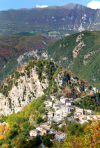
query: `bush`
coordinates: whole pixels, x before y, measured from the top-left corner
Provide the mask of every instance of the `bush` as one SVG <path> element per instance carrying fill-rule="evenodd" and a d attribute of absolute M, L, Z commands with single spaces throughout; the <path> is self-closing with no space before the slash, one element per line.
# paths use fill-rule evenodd
<path fill-rule="evenodd" d="M 43 121 L 42 118 L 43 117 L 39 117 L 36 119 L 36 123 L 39 124 Z"/>
<path fill-rule="evenodd" d="M 20 75 L 16 70 L 15 75 L 15 79 L 17 79 L 21 76 Z"/>

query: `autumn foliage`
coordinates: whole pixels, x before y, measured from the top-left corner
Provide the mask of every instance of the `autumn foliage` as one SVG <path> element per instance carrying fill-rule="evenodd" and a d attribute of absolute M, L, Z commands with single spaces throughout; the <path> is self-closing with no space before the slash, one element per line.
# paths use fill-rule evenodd
<path fill-rule="evenodd" d="M 75 136 L 68 136 L 68 138 L 66 138 L 62 147 L 63 148 L 99 148 L 100 146 L 100 120 L 99 122 L 91 125 L 87 124 L 86 128 L 84 129 L 84 133 L 80 135 L 76 133 Z"/>
<path fill-rule="evenodd" d="M 0 125 L 0 139 L 5 139 L 7 137 L 5 136 L 11 129 L 8 125 L 4 126 L 5 125 Z"/>

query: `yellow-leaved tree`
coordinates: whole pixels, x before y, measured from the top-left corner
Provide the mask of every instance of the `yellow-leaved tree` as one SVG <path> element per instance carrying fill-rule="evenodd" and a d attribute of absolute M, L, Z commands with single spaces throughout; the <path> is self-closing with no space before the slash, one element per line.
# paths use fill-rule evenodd
<path fill-rule="evenodd" d="M 78 132 L 74 135 L 76 136 L 66 136 L 65 140 L 64 141 L 64 145 L 63 143 L 62 148 L 100 148 L 100 121 L 96 122 L 94 122 L 96 123 L 91 125 L 87 124 L 87 125 L 85 129 L 84 128 L 84 133 L 80 135 L 79 136 Z"/>

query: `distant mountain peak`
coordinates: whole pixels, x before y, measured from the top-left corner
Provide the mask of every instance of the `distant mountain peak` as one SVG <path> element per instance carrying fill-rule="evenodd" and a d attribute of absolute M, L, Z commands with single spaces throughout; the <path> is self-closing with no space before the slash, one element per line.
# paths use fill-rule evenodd
<path fill-rule="evenodd" d="M 77 8 L 78 9 L 84 7 L 82 8 L 86 7 L 80 4 L 74 3 L 71 3 L 67 4 L 61 7 L 68 9 L 73 9 Z"/>

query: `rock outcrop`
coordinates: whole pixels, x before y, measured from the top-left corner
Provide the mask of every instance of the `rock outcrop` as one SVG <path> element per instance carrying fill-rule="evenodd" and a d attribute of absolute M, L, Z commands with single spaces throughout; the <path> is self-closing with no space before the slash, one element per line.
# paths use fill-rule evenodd
<path fill-rule="evenodd" d="M 16 72 L 21 75 L 19 77 L 18 79 L 14 78 L 16 77 L 14 73 L 13 76 L 9 76 L 6 80 L 4 84 L 3 83 L 3 88 L 5 89 L 9 87 L 9 82 L 13 81 L 12 87 L 10 91 L 8 91 L 7 96 L 3 95 L 4 94 L 0 93 L 0 114 L 7 115 L 8 115 L 14 112 L 15 113 L 22 110 L 25 106 L 29 105 L 33 100 L 39 98 L 37 97 L 41 97 L 44 93 L 44 89 L 45 90 L 49 87 L 49 83 L 50 81 L 48 77 L 48 76 L 45 71 L 46 70 L 46 66 L 45 64 L 44 69 L 42 73 L 42 78 L 39 78 L 39 71 L 38 66 L 34 64 L 34 67 L 28 69 L 28 71 L 24 69 L 29 65 L 23 66 Z M 55 78 L 55 81 L 58 86 L 61 86 L 62 84 L 62 79 L 60 79 L 61 75 L 57 74 Z M 56 66 L 54 67 L 53 65 L 55 72 L 57 68 Z M 29 76 L 28 74 L 29 71 Z"/>

